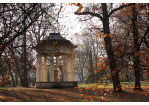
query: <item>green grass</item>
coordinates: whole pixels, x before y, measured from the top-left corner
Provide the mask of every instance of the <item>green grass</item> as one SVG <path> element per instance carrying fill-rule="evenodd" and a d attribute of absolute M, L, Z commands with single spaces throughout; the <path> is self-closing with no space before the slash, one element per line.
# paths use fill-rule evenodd
<path fill-rule="evenodd" d="M 108 86 L 106 86 L 106 83 L 92 83 L 93 84 L 89 83 L 91 84 L 83 83 L 85 84 L 81 83 L 78 83 L 78 87 L 83 88 L 92 88 L 92 86 L 96 86 L 98 84 L 98 87 L 101 88 L 109 88 L 113 87 L 113 83 L 111 81 L 110 83 L 109 81 Z M 134 86 L 134 82 L 129 83 L 127 82 L 123 82 L 119 83 L 124 87 L 128 87 L 126 86 L 130 87 L 128 86 Z M 141 81 L 141 86 L 149 86 L 149 81 Z"/>

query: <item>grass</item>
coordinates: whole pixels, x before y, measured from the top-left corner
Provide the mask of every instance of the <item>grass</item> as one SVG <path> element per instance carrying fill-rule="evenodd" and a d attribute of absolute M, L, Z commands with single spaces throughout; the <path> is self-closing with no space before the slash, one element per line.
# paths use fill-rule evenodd
<path fill-rule="evenodd" d="M 78 87 L 83 88 L 92 88 L 92 86 L 96 86 L 98 84 L 98 88 L 112 88 L 113 86 L 113 84 L 114 83 L 110 82 L 106 85 L 106 83 L 89 83 L 90 84 L 84 83 L 84 84 L 82 83 L 78 83 Z M 121 87 L 132 87 L 133 86 L 134 88 L 134 82 L 128 83 L 130 82 L 121 82 L 119 83 L 123 86 Z M 141 81 L 141 86 L 149 86 L 149 81 Z"/>

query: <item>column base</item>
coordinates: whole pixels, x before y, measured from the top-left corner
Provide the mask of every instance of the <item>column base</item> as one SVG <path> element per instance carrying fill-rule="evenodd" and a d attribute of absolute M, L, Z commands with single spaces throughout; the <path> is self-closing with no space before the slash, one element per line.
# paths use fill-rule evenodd
<path fill-rule="evenodd" d="M 36 88 L 46 89 L 55 88 L 71 88 L 78 87 L 77 84 L 79 82 L 73 81 L 69 82 L 36 82 L 35 85 Z"/>

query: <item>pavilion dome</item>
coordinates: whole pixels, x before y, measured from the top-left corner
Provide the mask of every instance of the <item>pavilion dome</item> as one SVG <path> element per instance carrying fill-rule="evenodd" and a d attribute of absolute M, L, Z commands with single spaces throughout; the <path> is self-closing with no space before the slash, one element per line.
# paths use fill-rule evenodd
<path fill-rule="evenodd" d="M 46 37 L 37 44 L 37 46 L 51 45 L 58 46 L 63 45 L 76 47 L 76 46 L 72 44 L 69 40 L 66 39 L 61 36 L 60 33 L 50 33 L 50 35 Z"/>

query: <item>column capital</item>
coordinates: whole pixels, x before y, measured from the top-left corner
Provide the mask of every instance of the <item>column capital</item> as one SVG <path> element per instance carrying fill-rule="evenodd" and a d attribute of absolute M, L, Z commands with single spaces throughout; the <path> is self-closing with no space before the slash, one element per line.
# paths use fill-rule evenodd
<path fill-rule="evenodd" d="M 43 55 L 43 57 L 47 57 L 47 55 Z"/>

